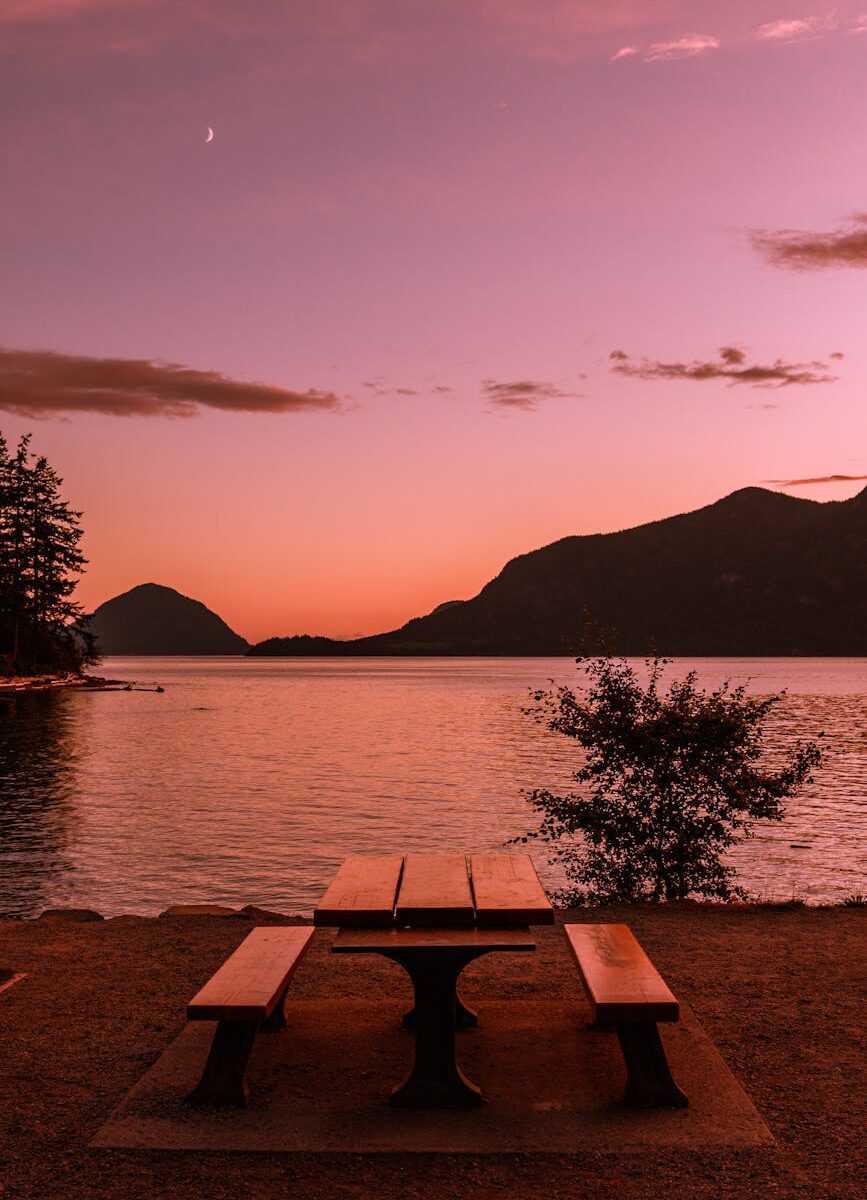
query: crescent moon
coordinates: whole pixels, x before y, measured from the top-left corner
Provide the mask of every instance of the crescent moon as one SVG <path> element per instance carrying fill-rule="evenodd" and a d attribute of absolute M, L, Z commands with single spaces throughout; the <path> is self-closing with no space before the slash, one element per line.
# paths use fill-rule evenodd
<path fill-rule="evenodd" d="M 205 140 L 206 144 L 211 142 L 214 138 L 214 132 L 211 127 L 207 127 L 207 135 Z"/>

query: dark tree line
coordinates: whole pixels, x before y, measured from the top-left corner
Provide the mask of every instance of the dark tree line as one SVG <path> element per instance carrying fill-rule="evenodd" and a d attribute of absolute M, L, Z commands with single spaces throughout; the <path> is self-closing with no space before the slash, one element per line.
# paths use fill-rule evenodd
<path fill-rule="evenodd" d="M 0 433 L 0 674 L 26 674 L 79 670 L 96 660 L 93 640 L 83 627 L 84 610 L 71 597 L 86 562 L 80 548 L 81 535 L 80 516 L 61 496 L 62 480 L 44 458 L 30 451 L 30 435 L 22 437 L 14 452 Z"/>

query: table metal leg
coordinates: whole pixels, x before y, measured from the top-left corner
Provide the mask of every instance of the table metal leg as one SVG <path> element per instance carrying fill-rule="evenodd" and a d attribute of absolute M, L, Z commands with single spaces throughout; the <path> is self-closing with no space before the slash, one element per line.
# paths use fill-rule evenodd
<path fill-rule="evenodd" d="M 456 1029 L 463 1030 L 478 1027 L 479 1020 L 477 1012 L 467 1006 L 457 989 L 455 995 L 456 1021 Z M 402 1019 L 402 1026 L 405 1030 L 412 1031 L 416 1028 L 415 1011 L 415 1006 L 406 1012 Z"/>
<path fill-rule="evenodd" d="M 413 1066 L 405 1082 L 393 1090 L 389 1103 L 396 1107 L 411 1108 L 439 1107 L 450 1108 L 470 1108 L 479 1106 L 484 1102 L 480 1089 L 465 1077 L 456 1060 L 456 982 L 463 968 L 478 955 L 465 951 L 407 949 L 386 954 L 407 971 L 413 984 L 415 1003 L 414 1011 L 415 1055 Z"/>

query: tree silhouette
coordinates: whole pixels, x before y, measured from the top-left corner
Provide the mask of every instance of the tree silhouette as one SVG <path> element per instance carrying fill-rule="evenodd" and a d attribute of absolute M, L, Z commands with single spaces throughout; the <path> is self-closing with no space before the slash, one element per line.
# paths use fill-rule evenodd
<path fill-rule="evenodd" d="M 580 789 L 562 796 L 538 787 L 528 797 L 542 824 L 517 842 L 537 838 L 553 845 L 552 861 L 562 866 L 569 886 L 557 897 L 566 904 L 674 900 L 696 895 L 721 901 L 744 895 L 722 855 L 740 839 L 751 835 L 755 820 L 782 820 L 784 801 L 811 780 L 811 771 L 822 762 L 819 747 L 811 741 L 765 755 L 764 721 L 783 696 L 748 697 L 745 685 L 733 687 L 727 682 L 710 692 L 699 689 L 694 671 L 662 690 L 662 678 L 667 661 L 658 657 L 647 661 L 649 676 L 645 684 L 627 661 L 604 656 L 577 660 L 588 682 L 582 694 L 564 686 L 534 693 L 534 715 L 551 730 L 575 739 L 584 752 L 573 778 Z"/>
<path fill-rule="evenodd" d="M 10 453 L 7 442 L 0 433 L 0 663 L 4 672 L 21 674 L 61 670 L 76 671 L 96 660 L 93 639 L 83 628 L 83 608 L 71 598 L 86 561 L 79 547 L 83 532 L 80 525 L 81 513 L 72 510 L 61 494 L 62 480 L 44 457 L 31 454 L 29 434 L 21 438 L 14 453 Z"/>

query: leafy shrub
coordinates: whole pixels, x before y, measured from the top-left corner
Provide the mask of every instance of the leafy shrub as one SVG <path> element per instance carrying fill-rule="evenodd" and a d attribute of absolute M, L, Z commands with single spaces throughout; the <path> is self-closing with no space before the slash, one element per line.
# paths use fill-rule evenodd
<path fill-rule="evenodd" d="M 784 801 L 798 792 L 822 761 L 818 745 L 811 741 L 775 755 L 775 768 L 765 760 L 764 723 L 783 695 L 755 698 L 746 695 L 746 684 L 734 687 L 728 681 L 713 691 L 700 690 L 694 671 L 662 688 L 666 659 L 647 660 L 648 678 L 644 684 L 628 661 L 604 656 L 577 659 L 587 683 L 580 693 L 566 686 L 534 692 L 533 714 L 550 729 L 575 740 L 585 754 L 573 777 L 579 789 L 561 796 L 541 787 L 533 790 L 528 801 L 542 818 L 539 827 L 514 841 L 538 839 L 551 845 L 551 862 L 561 865 L 569 885 L 556 896 L 564 904 L 676 900 L 694 896 L 717 900 L 746 898 L 723 854 L 740 839 L 751 836 L 755 820 L 782 820 Z"/>

